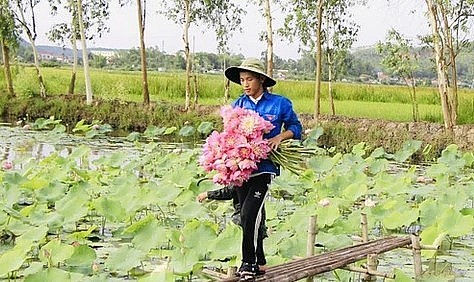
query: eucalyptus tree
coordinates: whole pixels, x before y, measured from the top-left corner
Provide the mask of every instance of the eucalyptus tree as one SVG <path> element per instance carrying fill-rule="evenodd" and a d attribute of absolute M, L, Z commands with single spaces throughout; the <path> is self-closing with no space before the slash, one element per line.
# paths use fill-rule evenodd
<path fill-rule="evenodd" d="M 109 2 L 106 0 L 91 0 L 83 2 L 82 0 L 76 0 L 75 2 L 77 9 L 77 18 L 79 29 L 80 38 L 82 47 L 82 56 L 84 73 L 86 90 L 86 102 L 88 105 L 92 104 L 92 98 L 93 94 L 92 89 L 90 76 L 87 43 L 87 28 L 92 21 L 90 20 L 98 18 L 103 19 L 108 19 L 109 15 Z"/>
<path fill-rule="evenodd" d="M 279 29 L 279 33 L 286 37 L 291 41 L 295 40 L 299 40 L 303 46 L 309 48 L 309 51 L 313 54 L 316 65 L 315 94 L 314 92 L 314 118 L 316 121 L 319 117 L 320 111 L 321 88 L 322 54 L 322 29 L 324 6 L 324 0 L 319 0 L 315 1 L 311 0 L 289 0 L 283 8 L 283 11 L 287 13 L 283 27 Z"/>
<path fill-rule="evenodd" d="M 212 6 L 208 6 L 212 9 L 208 9 L 209 13 L 213 13 L 210 18 L 212 20 L 207 21 L 208 25 L 214 28 L 216 37 L 217 45 L 217 49 L 218 55 L 222 57 L 223 62 L 222 67 L 224 69 L 226 68 L 230 51 L 229 48 L 228 43 L 233 31 L 237 30 L 241 31 L 241 16 L 246 12 L 238 6 L 233 4 L 229 2 L 224 1 L 220 4 L 222 7 L 218 9 L 214 9 Z M 230 81 L 224 76 L 225 83 L 224 84 L 224 101 L 226 104 L 230 97 Z M 231 13 L 222 13 L 222 10 L 226 10 L 231 9 L 234 11 Z M 194 102 L 197 103 L 197 96 L 196 94 Z M 197 89 L 194 93 L 197 94 Z"/>
<path fill-rule="evenodd" d="M 15 96 L 12 77 L 11 73 L 10 62 L 10 56 L 11 50 L 17 47 L 18 43 L 18 39 L 17 28 L 14 20 L 13 15 L 9 6 L 8 0 L 0 0 L 0 44 L 2 48 L 2 54 L 4 69 L 5 79 L 7 88 L 7 92 L 10 97 Z"/>
<path fill-rule="evenodd" d="M 458 101 L 457 90 L 457 79 L 456 58 L 462 46 L 467 42 L 466 37 L 469 32 L 471 18 L 474 14 L 474 0 L 453 0 L 449 1 L 441 0 L 425 0 L 429 22 L 431 30 L 431 35 L 427 40 L 433 47 L 435 54 L 436 67 L 438 79 L 438 91 L 440 96 L 445 127 L 449 132 L 453 132 L 453 127 L 457 122 Z"/>
<path fill-rule="evenodd" d="M 346 64 L 346 59 L 357 37 L 359 27 L 356 23 L 352 21 L 352 15 L 349 11 L 351 7 L 355 5 L 359 1 L 349 0 L 331 0 L 325 2 L 324 14 L 325 24 L 323 32 L 324 37 L 323 41 L 325 53 L 327 59 L 328 81 L 328 90 L 331 112 L 332 115 L 336 115 L 333 94 L 333 86 L 332 82 L 338 78 L 339 74 L 345 72 Z"/>
<path fill-rule="evenodd" d="M 38 0 L 9 0 L 13 3 L 10 7 L 15 19 L 21 27 L 26 34 L 33 50 L 34 64 L 37 76 L 40 89 L 40 95 L 44 98 L 46 95 L 46 88 L 41 70 L 40 69 L 39 57 L 36 45 L 37 32 L 36 28 L 37 24 L 36 20 L 36 8 L 40 1 Z"/>
<path fill-rule="evenodd" d="M 320 113 L 321 81 L 322 79 L 322 48 L 324 41 L 328 40 L 329 29 L 331 25 L 336 25 L 336 32 L 346 32 L 347 38 L 342 45 L 341 37 L 335 37 L 333 44 L 337 42 L 339 48 L 346 47 L 350 47 L 356 35 L 354 29 L 345 24 L 343 19 L 349 16 L 348 8 L 356 3 L 365 2 L 356 0 L 346 1 L 329 1 L 320 0 L 316 1 L 310 0 L 289 0 L 283 8 L 287 13 L 283 27 L 279 29 L 279 33 L 283 35 L 292 41 L 295 39 L 299 40 L 303 46 L 309 48 L 309 51 L 314 54 L 314 59 L 316 64 L 315 93 L 314 106 L 315 104 L 314 115 L 314 119 L 318 120 Z M 323 26 L 324 22 L 329 26 Z"/>
<path fill-rule="evenodd" d="M 91 105 L 93 96 L 89 69 L 89 60 L 86 40 L 91 40 L 102 35 L 110 29 L 106 25 L 106 21 L 109 17 L 109 5 L 107 0 L 91 0 L 83 2 L 80 0 L 49 0 L 52 15 L 65 14 L 69 16 L 66 22 L 61 22 L 54 25 L 48 32 L 48 37 L 51 41 L 59 43 L 63 47 L 70 43 L 73 51 L 72 73 L 68 89 L 68 94 L 74 94 L 75 85 L 77 73 L 78 59 L 78 54 L 77 41 L 80 40 L 82 47 L 82 54 L 86 92 L 86 103 Z"/>
<path fill-rule="evenodd" d="M 174 22 L 183 26 L 183 34 L 184 52 L 186 64 L 185 108 L 186 111 L 190 110 L 191 104 L 191 87 L 192 65 L 192 61 L 190 49 L 189 30 L 192 25 L 205 24 L 207 29 L 216 30 L 218 44 L 226 43 L 230 33 L 235 30 L 240 26 L 241 16 L 244 12 L 238 5 L 228 0 L 167 0 L 162 2 L 162 8 L 161 13 Z"/>
<path fill-rule="evenodd" d="M 385 41 L 377 43 L 376 48 L 377 52 L 382 55 L 382 59 L 381 64 L 387 68 L 394 75 L 401 76 L 410 90 L 410 96 L 412 104 L 412 115 L 413 121 L 419 121 L 419 114 L 416 93 L 416 81 L 414 73 L 418 68 L 418 63 L 417 61 L 418 57 L 413 46 L 410 41 L 402 36 L 398 31 L 391 29 L 389 31 Z"/>
<path fill-rule="evenodd" d="M 256 0 L 256 4 L 259 6 L 262 11 L 266 21 L 266 27 L 265 31 L 260 34 L 260 40 L 265 41 L 267 46 L 266 51 L 266 73 L 271 77 L 273 76 L 274 64 L 274 44 L 273 37 L 274 33 L 273 28 L 273 21 L 271 5 L 271 0 Z M 277 3 L 281 1 L 275 0 L 273 2 Z M 255 2 L 255 0 L 250 1 L 251 1 Z"/>
<path fill-rule="evenodd" d="M 147 64 L 147 55 L 145 42 L 146 14 L 147 0 L 136 0 L 137 10 L 137 15 L 139 35 L 140 60 L 142 76 L 142 89 L 143 103 L 146 107 L 150 104 L 149 89 L 148 85 Z M 131 2 L 130 0 L 119 0 L 120 4 L 123 5 L 127 4 Z"/>
<path fill-rule="evenodd" d="M 55 24 L 52 29 L 48 31 L 48 37 L 50 41 L 55 42 L 60 42 L 61 46 L 63 47 L 67 46 L 65 40 L 69 40 L 73 51 L 72 71 L 67 93 L 71 95 L 75 93 L 75 85 L 77 73 L 78 59 L 78 54 L 77 43 L 78 33 L 77 21 L 72 20 L 71 24 L 63 23 Z M 71 8 L 75 9 L 77 7 L 73 4 Z"/>
<path fill-rule="evenodd" d="M 69 84 L 68 88 L 67 93 L 72 95 L 75 91 L 75 85 L 77 73 L 78 59 L 77 39 L 80 38 L 77 16 L 77 7 L 73 1 L 69 0 L 64 4 L 64 8 L 70 13 L 71 19 L 69 23 L 64 22 L 55 24 L 48 32 L 48 37 L 50 41 L 54 42 L 58 42 L 62 47 L 66 47 L 66 41 L 70 42 L 73 52 L 73 57 L 71 78 Z M 52 15 L 55 16 L 59 10 L 57 4 L 61 4 L 50 0 L 51 10 Z"/>

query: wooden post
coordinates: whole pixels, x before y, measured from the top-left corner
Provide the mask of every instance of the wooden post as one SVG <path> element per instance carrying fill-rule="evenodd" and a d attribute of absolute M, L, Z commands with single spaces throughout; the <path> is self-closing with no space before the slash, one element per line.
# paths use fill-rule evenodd
<path fill-rule="evenodd" d="M 369 272 L 375 272 L 377 269 L 377 255 L 375 254 L 371 254 L 367 255 L 367 263 L 366 267 L 368 271 L 364 276 L 363 281 L 375 281 L 376 279 L 375 277 L 369 274 Z M 364 242 L 365 243 L 369 241 L 368 234 L 368 227 L 367 214 L 365 213 L 361 213 L 361 232 L 362 242 Z"/>
<path fill-rule="evenodd" d="M 227 277 L 231 277 L 235 276 L 236 271 L 237 267 L 233 266 L 229 266 L 231 267 L 228 267 L 227 272 Z"/>
<path fill-rule="evenodd" d="M 313 255 L 314 255 L 314 249 L 316 236 L 317 232 L 317 228 L 316 223 L 317 217 L 318 216 L 314 215 L 309 217 L 308 231 L 307 244 L 307 256 L 309 257 Z M 313 277 L 309 277 L 305 280 L 308 282 L 313 282 Z"/>
<path fill-rule="evenodd" d="M 361 235 L 363 243 L 368 242 L 368 230 L 367 215 L 365 213 L 361 213 L 361 228 L 362 233 Z"/>
<path fill-rule="evenodd" d="M 367 274 L 364 275 L 364 277 L 363 281 L 376 281 L 376 277 L 372 275 L 371 274 L 371 273 L 375 273 L 377 270 L 378 262 L 378 258 L 377 254 L 371 254 L 367 255 Z"/>
<path fill-rule="evenodd" d="M 418 234 L 411 234 L 412 248 L 414 264 L 415 279 L 421 278 L 422 272 L 421 250 L 420 240 Z"/>

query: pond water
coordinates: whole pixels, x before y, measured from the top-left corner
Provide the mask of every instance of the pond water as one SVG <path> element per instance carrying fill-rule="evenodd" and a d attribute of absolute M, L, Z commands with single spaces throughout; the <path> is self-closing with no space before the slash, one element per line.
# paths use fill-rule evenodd
<path fill-rule="evenodd" d="M 64 157 L 69 155 L 73 149 L 81 145 L 86 145 L 91 148 L 91 154 L 84 165 L 94 169 L 93 161 L 105 155 L 114 153 L 118 150 L 127 152 L 130 157 L 140 156 L 143 152 L 139 146 L 123 137 L 103 137 L 91 139 L 73 135 L 52 133 L 48 131 L 31 131 L 16 127 L 0 126 L 0 164 L 11 163 L 14 167 L 23 160 L 32 159 L 42 159 L 54 153 Z M 436 264 L 424 260 L 423 268 L 436 276 L 436 281 L 474 281 L 474 235 L 461 237 L 452 242 L 452 247 L 442 252 L 437 256 Z M 389 272 L 394 268 L 402 269 L 409 273 L 413 271 L 411 250 L 398 249 L 381 255 L 378 271 Z M 331 275 L 322 275 L 321 280 L 335 280 Z M 353 275 L 352 279 L 358 280 L 362 275 Z M 403 165 L 395 166 L 395 169 L 405 169 Z M 176 147 L 176 144 L 169 144 L 170 148 Z M 422 167 L 419 174 L 423 174 Z M 182 145 L 183 148 L 189 145 Z M 192 281 L 202 281 L 198 279 Z"/>
<path fill-rule="evenodd" d="M 134 154 L 138 153 L 137 148 L 134 144 L 121 137 L 109 137 L 90 139 L 69 134 L 57 133 L 53 133 L 49 131 L 39 131 L 25 130 L 19 127 L 14 127 L 0 126 L 0 153 L 2 161 L 19 161 L 31 158 L 39 159 L 47 157 L 53 153 L 57 153 L 61 156 L 66 157 L 71 153 L 72 149 L 81 145 L 85 145 L 91 148 L 91 161 L 98 158 L 100 155 L 104 155 L 113 152 L 118 149 Z"/>

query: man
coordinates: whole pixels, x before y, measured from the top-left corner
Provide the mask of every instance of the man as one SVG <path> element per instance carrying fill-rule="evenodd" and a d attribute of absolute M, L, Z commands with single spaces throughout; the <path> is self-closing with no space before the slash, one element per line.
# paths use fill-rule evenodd
<path fill-rule="evenodd" d="M 265 73 L 263 64 L 258 59 L 248 58 L 242 62 L 240 66 L 233 66 L 225 70 L 225 75 L 229 80 L 242 86 L 244 92 L 237 100 L 233 102 L 232 106 L 253 110 L 266 120 L 271 122 L 275 127 L 263 136 L 273 150 L 277 149 L 282 141 L 293 138 L 301 139 L 302 126 L 294 110 L 291 102 L 288 98 L 268 92 L 268 88 L 275 85 L 276 81 Z M 274 177 L 280 175 L 280 168 L 269 159 L 264 159 L 257 164 L 258 168 L 252 172 L 250 179 L 243 183 L 242 187 L 234 187 L 241 210 L 241 224 L 243 229 L 242 248 L 242 264 L 237 273 L 241 277 L 241 281 L 251 280 L 260 273 L 258 265 L 265 262 L 257 262 L 257 252 L 263 249 L 263 241 L 262 234 L 258 232 L 260 224 L 264 220 L 263 213 L 264 201 L 268 192 L 268 187 Z"/>

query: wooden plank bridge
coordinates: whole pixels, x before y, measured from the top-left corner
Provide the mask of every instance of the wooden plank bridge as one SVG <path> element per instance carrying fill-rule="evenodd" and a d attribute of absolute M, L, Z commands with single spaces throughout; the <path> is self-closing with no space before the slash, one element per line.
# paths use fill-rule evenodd
<path fill-rule="evenodd" d="M 265 274 L 257 277 L 254 281 L 272 281 L 285 282 L 296 281 L 306 277 L 311 277 L 326 272 L 341 268 L 358 261 L 364 259 L 373 254 L 377 255 L 382 253 L 402 247 L 406 247 L 412 244 L 412 238 L 408 236 L 399 237 L 395 236 L 391 236 L 367 242 L 324 253 L 295 260 L 279 265 L 269 267 Z M 234 276 L 220 280 L 222 282 L 234 282 L 239 281 L 239 278 Z"/>

